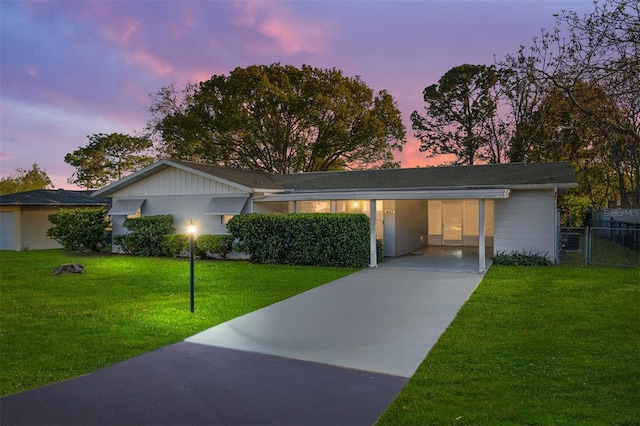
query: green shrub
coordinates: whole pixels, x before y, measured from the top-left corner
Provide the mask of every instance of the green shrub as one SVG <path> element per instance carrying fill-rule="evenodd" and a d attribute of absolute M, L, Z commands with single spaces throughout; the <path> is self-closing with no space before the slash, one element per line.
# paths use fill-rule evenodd
<path fill-rule="evenodd" d="M 552 264 L 547 255 L 534 252 L 529 252 L 522 250 L 524 251 L 515 251 L 507 253 L 501 251 L 497 253 L 493 260 L 493 265 L 518 266 L 548 266 Z"/>
<path fill-rule="evenodd" d="M 109 222 L 106 218 L 106 209 L 102 207 L 92 207 L 90 208 L 78 208 L 74 209 L 62 208 L 56 213 L 49 215 L 48 218 L 53 227 L 47 230 L 46 235 L 54 239 L 63 246 L 66 251 L 78 251 L 85 250 L 95 252 L 100 252 L 103 246 L 108 233 Z"/>
<path fill-rule="evenodd" d="M 113 242 L 121 247 L 125 253 L 147 256 L 160 256 L 164 255 L 163 244 L 165 235 L 173 233 L 173 215 L 157 215 L 125 219 L 124 227 L 128 229 L 129 233 L 114 236 Z"/>
<path fill-rule="evenodd" d="M 234 237 L 230 235 L 200 235 L 195 239 L 196 252 L 199 257 L 204 258 L 208 257 L 212 255 L 216 255 L 223 259 L 227 259 L 229 254 L 233 248 Z"/>
<path fill-rule="evenodd" d="M 236 215 L 227 225 L 230 234 L 239 241 L 236 249 L 249 255 L 254 262 L 265 263 L 357 267 L 365 267 L 369 261 L 369 219 L 364 214 L 324 214 L 320 213 L 272 214 L 258 214 Z"/>
<path fill-rule="evenodd" d="M 177 257 L 184 251 L 189 249 L 188 244 L 189 236 L 186 234 L 168 234 L 163 237 L 162 247 L 163 255 L 171 257 Z"/>

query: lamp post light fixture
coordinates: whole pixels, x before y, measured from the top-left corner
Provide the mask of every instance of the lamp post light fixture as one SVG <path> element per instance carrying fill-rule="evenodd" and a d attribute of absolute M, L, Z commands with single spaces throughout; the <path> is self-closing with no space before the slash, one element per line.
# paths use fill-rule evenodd
<path fill-rule="evenodd" d="M 195 296 L 194 273 L 194 239 L 196 228 L 192 219 L 187 228 L 187 232 L 189 236 L 189 247 L 190 269 L 190 311 L 193 313 L 195 309 Z"/>

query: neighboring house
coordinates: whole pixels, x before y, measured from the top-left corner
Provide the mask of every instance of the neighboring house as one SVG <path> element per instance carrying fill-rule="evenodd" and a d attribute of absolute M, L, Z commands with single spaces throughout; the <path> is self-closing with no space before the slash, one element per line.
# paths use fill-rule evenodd
<path fill-rule="evenodd" d="M 185 161 L 161 160 L 95 192 L 94 196 L 113 197 L 113 206 L 110 211 L 114 235 L 127 232 L 122 223 L 127 216 L 140 215 L 173 214 L 177 232 L 184 233 L 188 223 L 193 220 L 198 227 L 198 234 L 225 234 L 227 220 L 234 215 L 253 212 L 350 212 L 368 214 L 371 225 L 370 245 L 375 248 L 376 239 L 383 239 L 385 256 L 401 256 L 427 245 L 446 246 L 472 246 L 478 248 L 480 270 L 484 270 L 484 254 L 522 250 L 540 252 L 557 262 L 558 215 L 556 209 L 557 194 L 578 185 L 570 163 L 510 164 L 303 173 L 287 175 L 276 175 Z M 371 267 L 377 264 L 376 251 L 371 249 Z"/>
<path fill-rule="evenodd" d="M 60 189 L 52 190 L 42 189 L 4 195 L 0 196 L 0 250 L 31 250 L 61 248 L 60 244 L 46 235 L 47 230 L 53 226 L 48 220 L 49 215 L 57 212 L 61 208 L 78 208 L 102 206 L 110 206 L 110 200 L 90 196 L 93 191 L 73 191 Z"/>

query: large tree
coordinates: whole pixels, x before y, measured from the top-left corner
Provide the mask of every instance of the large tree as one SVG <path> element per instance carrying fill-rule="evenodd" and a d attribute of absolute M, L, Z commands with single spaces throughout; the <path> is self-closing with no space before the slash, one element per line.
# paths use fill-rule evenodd
<path fill-rule="evenodd" d="M 593 129 L 597 130 L 595 137 L 605 140 L 609 172 L 615 176 L 618 202 L 623 205 L 640 204 L 640 95 L 640 3 L 634 0 L 604 0 L 594 2 L 595 8 L 593 12 L 583 16 L 571 11 L 563 11 L 557 15 L 558 28 L 551 32 L 543 31 L 530 48 L 522 47 L 517 54 L 509 56 L 501 65 L 515 71 L 519 74 L 534 76 L 537 86 L 556 96 L 561 95 L 585 121 L 588 116 Z"/>
<path fill-rule="evenodd" d="M 383 90 L 376 94 L 358 77 L 346 77 L 338 69 L 319 69 L 304 65 L 300 68 L 274 64 L 235 69 L 228 75 L 216 75 L 196 86 L 190 83 L 180 92 L 173 86 L 166 86 L 154 96 L 150 111 L 155 115 L 148 125 L 160 138 L 160 149 L 165 156 L 202 161 L 281 174 L 348 168 L 386 167 L 397 165 L 393 161 L 393 152 L 402 150 L 405 143 L 405 132 L 400 113 L 391 95 Z"/>
<path fill-rule="evenodd" d="M 415 111 L 411 114 L 412 126 L 421 142 L 420 150 L 431 157 L 449 154 L 455 155 L 454 164 L 473 165 L 476 160 L 486 157 L 491 137 L 497 135 L 498 130 L 494 121 L 496 113 L 496 97 L 493 90 L 498 82 L 498 73 L 495 68 L 482 65 L 470 65 L 466 64 L 453 68 L 445 73 L 438 82 L 425 88 L 423 92 L 424 101 L 427 103 L 424 116 Z M 493 128 L 493 135 L 488 131 Z"/>
<path fill-rule="evenodd" d="M 65 156 L 64 161 L 77 168 L 75 173 L 68 179 L 69 183 L 90 189 L 98 188 L 122 178 L 125 174 L 136 171 L 153 162 L 153 157 L 148 154 L 153 145 L 151 139 L 144 137 L 136 137 L 118 133 L 111 134 L 96 134 L 88 136 L 89 144 L 85 147 L 81 147 Z"/>
<path fill-rule="evenodd" d="M 45 171 L 41 169 L 38 163 L 33 163 L 31 169 L 27 170 L 20 168 L 16 169 L 15 174 L 0 179 L 0 195 L 10 194 L 15 193 L 40 189 L 45 189 L 49 187 L 53 187 L 51 180 Z"/>

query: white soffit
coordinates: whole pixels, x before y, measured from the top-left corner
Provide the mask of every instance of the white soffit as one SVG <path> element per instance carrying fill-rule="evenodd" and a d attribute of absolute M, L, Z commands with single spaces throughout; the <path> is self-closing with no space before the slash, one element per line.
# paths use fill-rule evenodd
<path fill-rule="evenodd" d="M 471 189 L 449 190 L 420 190 L 398 191 L 343 191 L 339 192 L 331 191 L 324 192 L 320 191 L 316 192 L 291 192 L 275 194 L 267 194 L 263 197 L 253 199 L 254 202 L 287 201 L 326 200 L 376 200 L 431 199 L 437 200 L 460 199 L 505 199 L 510 198 L 510 189 Z"/>
<path fill-rule="evenodd" d="M 145 201 L 145 199 L 119 199 L 121 200 L 116 200 L 115 205 L 109 210 L 108 215 L 131 215 L 135 214 Z"/>
<path fill-rule="evenodd" d="M 213 197 L 212 198 L 205 209 L 204 214 L 217 215 L 236 215 L 241 213 L 249 197 L 248 195 L 242 195 L 240 196 L 235 196 Z"/>

